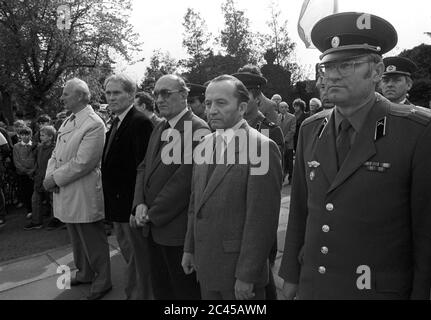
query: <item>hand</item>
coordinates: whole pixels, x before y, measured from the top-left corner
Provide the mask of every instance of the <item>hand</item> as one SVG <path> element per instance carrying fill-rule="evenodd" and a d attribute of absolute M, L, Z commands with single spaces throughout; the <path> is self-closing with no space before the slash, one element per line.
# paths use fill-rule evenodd
<path fill-rule="evenodd" d="M 136 229 L 138 228 L 135 217 L 136 216 L 130 215 L 129 222 L 129 224 L 131 228 Z"/>
<path fill-rule="evenodd" d="M 299 285 L 286 282 L 285 281 L 282 290 L 283 296 L 284 296 L 286 300 L 294 300 L 296 296 L 298 290 L 298 286 Z"/>
<path fill-rule="evenodd" d="M 255 286 L 251 283 L 247 283 L 237 279 L 235 285 L 235 294 L 236 300 L 249 300 L 255 297 L 255 295 L 253 291 L 254 287 Z"/>
<path fill-rule="evenodd" d="M 138 227 L 143 227 L 149 222 L 148 211 L 148 207 L 144 204 L 139 204 L 136 208 L 135 219 Z"/>
<path fill-rule="evenodd" d="M 194 262 L 194 254 L 190 253 L 184 252 L 181 264 L 186 275 L 189 275 L 195 271 L 196 271 L 195 265 Z"/>
<path fill-rule="evenodd" d="M 55 188 L 58 187 L 52 175 L 48 177 L 43 181 L 43 185 L 46 190 L 50 190 Z"/>

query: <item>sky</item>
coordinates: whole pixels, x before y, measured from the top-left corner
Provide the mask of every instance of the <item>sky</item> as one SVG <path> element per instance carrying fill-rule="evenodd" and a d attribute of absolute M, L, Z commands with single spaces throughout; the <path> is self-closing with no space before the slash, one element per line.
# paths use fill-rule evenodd
<path fill-rule="evenodd" d="M 154 49 L 160 49 L 164 52 L 168 51 L 175 59 L 187 58 L 187 54 L 182 46 L 183 33 L 184 29 L 182 25 L 187 8 L 192 8 L 200 13 L 213 37 L 218 36 L 223 28 L 224 22 L 221 7 L 225 0 L 133 0 L 133 10 L 129 21 L 134 27 L 143 43 L 140 55 L 145 58 L 144 62 L 130 65 L 124 62 L 117 63 L 116 72 L 125 72 L 139 82 L 144 76 L 145 69 Z M 355 11 L 375 14 L 389 21 L 394 26 L 398 33 L 398 46 L 392 51 L 386 56 L 398 54 L 404 49 L 409 49 L 422 43 L 431 44 L 431 38 L 423 33 L 431 31 L 431 0 L 339 0 L 339 12 Z M 304 66 L 313 65 L 318 61 L 320 52 L 315 49 L 306 49 L 304 44 L 298 36 L 297 27 L 298 20 L 303 0 L 278 0 L 283 19 L 287 19 L 291 39 L 297 43 L 296 54 L 297 62 Z M 267 28 L 266 22 L 270 15 L 269 6 L 272 0 L 236 0 L 237 8 L 245 11 L 245 15 L 249 18 L 252 31 L 266 32 Z"/>

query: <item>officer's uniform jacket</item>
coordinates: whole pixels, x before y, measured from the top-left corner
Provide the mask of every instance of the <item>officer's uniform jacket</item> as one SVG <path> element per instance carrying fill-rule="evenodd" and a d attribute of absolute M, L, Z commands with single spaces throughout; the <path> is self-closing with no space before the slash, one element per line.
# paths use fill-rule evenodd
<path fill-rule="evenodd" d="M 298 298 L 303 299 L 404 299 L 412 298 L 429 299 L 431 280 L 431 114 L 413 106 L 409 107 L 393 104 L 378 94 L 377 98 L 353 144 L 346 159 L 337 173 L 337 163 L 334 118 L 332 110 L 325 110 L 307 119 L 301 127 L 292 186 L 290 214 L 285 244 L 285 249 L 279 274 L 287 282 L 299 284 Z"/>

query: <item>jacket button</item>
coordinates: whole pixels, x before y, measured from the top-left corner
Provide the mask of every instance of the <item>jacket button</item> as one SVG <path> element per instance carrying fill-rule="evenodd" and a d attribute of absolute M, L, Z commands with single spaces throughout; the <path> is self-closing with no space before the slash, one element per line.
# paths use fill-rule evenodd
<path fill-rule="evenodd" d="M 330 250 L 326 247 L 322 247 L 321 249 L 321 253 L 324 255 L 327 255 L 329 251 Z"/>
<path fill-rule="evenodd" d="M 324 233 L 328 233 L 330 231 L 330 227 L 328 225 L 324 225 L 322 228 L 322 230 Z"/>
<path fill-rule="evenodd" d="M 334 209 L 334 205 L 332 203 L 328 203 L 326 206 L 326 210 L 329 212 L 332 212 Z"/>
<path fill-rule="evenodd" d="M 320 268 L 319 266 L 318 272 L 321 274 L 325 274 L 326 272 L 326 268 L 322 266 Z"/>
<path fill-rule="evenodd" d="M 119 199 L 120 197 L 119 193 L 118 195 L 117 193 L 116 198 Z"/>

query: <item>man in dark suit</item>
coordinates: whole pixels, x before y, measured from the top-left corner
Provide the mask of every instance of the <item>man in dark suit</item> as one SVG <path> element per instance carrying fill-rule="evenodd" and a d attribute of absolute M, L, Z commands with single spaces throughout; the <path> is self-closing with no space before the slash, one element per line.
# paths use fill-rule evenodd
<path fill-rule="evenodd" d="M 104 196 L 106 220 L 112 221 L 114 225 L 114 230 L 123 256 L 127 264 L 126 275 L 126 298 L 135 300 L 150 299 L 152 296 L 150 282 L 150 273 L 147 243 L 140 232 L 129 225 L 130 215 L 132 210 L 133 196 L 137 171 L 137 167 L 143 160 L 147 149 L 148 143 L 153 127 L 149 119 L 142 113 L 137 110 L 133 105 L 136 89 L 136 83 L 125 75 L 114 75 L 105 80 L 105 95 L 111 111 L 115 116 L 111 129 L 107 134 L 102 160 L 102 179 Z"/>
<path fill-rule="evenodd" d="M 275 239 L 280 208 L 282 168 L 280 152 L 275 142 L 249 126 L 243 116 L 247 109 L 248 91 L 242 82 L 232 76 L 224 75 L 211 81 L 206 92 L 206 104 L 209 109 L 209 120 L 212 128 L 218 132 L 208 135 L 196 149 L 196 153 L 201 154 L 203 159 L 213 159 L 203 163 L 196 161 L 194 167 L 189 212 L 189 221 L 182 265 L 187 275 L 196 270 L 200 284 L 203 299 L 214 300 L 243 300 L 256 299 L 261 300 L 265 298 L 265 287 L 268 283 L 269 267 L 268 256 Z M 255 161 L 256 154 L 260 154 L 262 161 Z"/>
<path fill-rule="evenodd" d="M 159 79 L 155 85 L 154 94 L 161 116 L 165 118 L 153 131 L 145 159 L 139 166 L 136 181 L 134 203 L 136 223 L 144 228 L 144 234 L 148 239 L 150 250 L 150 260 L 152 275 L 153 292 L 157 300 L 188 299 L 200 299 L 199 287 L 195 275 L 185 275 L 181 267 L 181 262 L 187 225 L 187 213 L 190 197 L 190 188 L 192 169 L 192 151 L 202 137 L 210 133 L 208 126 L 205 122 L 187 109 L 187 101 L 188 89 L 183 79 L 174 75 L 166 75 Z M 175 159 L 170 158 L 172 152 Z"/>
<path fill-rule="evenodd" d="M 285 281 L 283 291 L 286 298 L 314 299 L 429 299 L 431 284 L 431 154 L 429 148 L 431 141 L 431 115 L 413 106 L 409 108 L 392 103 L 374 91 L 385 70 L 381 55 L 391 50 L 397 43 L 397 33 L 390 23 L 374 15 L 357 13 L 341 13 L 323 18 L 314 26 L 311 35 L 314 45 L 323 52 L 320 73 L 326 82 L 328 97 L 336 106 L 334 110 L 325 110 L 305 120 L 301 128 L 292 185 L 290 213 L 283 258 L 279 274 Z"/>

